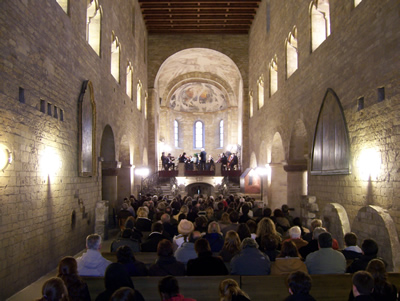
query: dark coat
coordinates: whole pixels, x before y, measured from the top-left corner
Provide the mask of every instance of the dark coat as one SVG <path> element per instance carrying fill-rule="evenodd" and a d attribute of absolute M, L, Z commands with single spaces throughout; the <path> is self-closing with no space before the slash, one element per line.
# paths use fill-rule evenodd
<path fill-rule="evenodd" d="M 152 276 L 165 276 L 169 275 L 176 276 L 184 276 L 185 274 L 185 265 L 182 263 L 177 261 L 175 257 L 172 256 L 168 257 L 164 257 L 160 256 L 155 264 L 151 265 L 149 269 L 149 275 Z"/>
<path fill-rule="evenodd" d="M 151 229 L 152 223 L 150 219 L 144 218 L 137 218 L 136 223 L 136 229 L 142 232 L 147 232 L 151 231 Z"/>
<path fill-rule="evenodd" d="M 224 239 L 222 235 L 218 233 L 207 233 L 207 234 L 203 236 L 209 243 L 211 248 L 211 252 L 215 253 L 220 252 L 224 244 Z"/>
<path fill-rule="evenodd" d="M 301 294 L 297 294 L 295 295 L 291 295 L 284 300 L 287 301 L 316 301 L 311 295 L 307 294 L 308 295 Z"/>
<path fill-rule="evenodd" d="M 144 252 L 157 252 L 157 247 L 159 242 L 164 239 L 168 239 L 168 238 L 160 233 L 154 232 L 149 235 L 149 236 L 141 245 L 141 251 Z"/>
<path fill-rule="evenodd" d="M 220 257 L 216 257 L 212 256 L 212 252 L 203 252 L 198 254 L 198 258 L 189 260 L 187 264 L 187 276 L 197 276 L 218 275 L 228 275 L 228 271 L 223 261 Z"/>
<path fill-rule="evenodd" d="M 347 273 L 354 273 L 361 270 L 366 270 L 368 263 L 373 259 L 377 259 L 375 258 L 381 259 L 384 263 L 385 261 L 381 258 L 379 258 L 375 255 L 362 255 L 360 258 L 356 259 L 347 267 L 346 272 Z"/>

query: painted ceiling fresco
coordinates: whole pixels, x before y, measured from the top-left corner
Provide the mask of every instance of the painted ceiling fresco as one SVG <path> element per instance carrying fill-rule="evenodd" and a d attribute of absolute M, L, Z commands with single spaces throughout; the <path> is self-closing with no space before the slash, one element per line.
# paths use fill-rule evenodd
<path fill-rule="evenodd" d="M 206 83 L 194 82 L 196 83 L 188 83 L 183 85 L 176 90 L 172 96 L 170 102 L 170 107 L 175 110 L 183 112 L 213 112 L 221 110 L 227 108 L 227 101 L 225 93 L 218 88 L 213 85 Z"/>

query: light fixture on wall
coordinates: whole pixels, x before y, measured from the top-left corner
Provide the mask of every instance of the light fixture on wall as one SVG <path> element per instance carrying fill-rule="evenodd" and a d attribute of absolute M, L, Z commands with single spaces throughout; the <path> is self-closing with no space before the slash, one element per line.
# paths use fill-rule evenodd
<path fill-rule="evenodd" d="M 371 148 L 367 149 L 364 149 L 361 151 L 357 161 L 357 165 L 361 179 L 364 180 L 376 180 L 378 177 L 380 172 L 381 166 L 381 156 L 380 152 L 375 149 Z"/>
<path fill-rule="evenodd" d="M 54 176 L 62 167 L 62 162 L 61 158 L 54 148 L 50 147 L 46 147 L 41 156 L 40 161 L 40 169 L 43 176 Z"/>
<path fill-rule="evenodd" d="M 143 187 L 143 180 L 149 175 L 150 171 L 148 167 L 137 167 L 139 168 L 135 168 L 135 175 L 139 176 L 141 177 L 141 181 L 140 190 L 139 200 L 141 200 Z"/>
<path fill-rule="evenodd" d="M 4 171 L 12 162 L 12 152 L 8 150 L 8 149 L 5 145 L 1 144 L 0 145 L 0 168 L 4 173 Z"/>

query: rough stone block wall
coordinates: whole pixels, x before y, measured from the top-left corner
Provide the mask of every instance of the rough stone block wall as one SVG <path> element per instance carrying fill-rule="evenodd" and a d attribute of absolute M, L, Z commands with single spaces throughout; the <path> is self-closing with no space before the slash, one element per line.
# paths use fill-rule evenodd
<path fill-rule="evenodd" d="M 13 162 L 0 176 L 0 300 L 5 299 L 55 267 L 62 256 L 73 255 L 85 248 L 85 236 L 94 232 L 94 215 L 96 202 L 102 198 L 100 170 L 93 178 L 78 177 L 78 98 L 83 80 L 92 80 L 97 111 L 96 158 L 100 156 L 100 143 L 104 127 L 109 124 L 114 133 L 116 160 L 119 160 L 119 151 L 123 136 L 132 151 L 137 148 L 140 153 L 138 161 L 143 157 L 142 153 L 147 141 L 147 125 L 142 112 L 137 111 L 136 102 L 128 99 L 125 86 L 127 60 L 131 60 L 134 66 L 134 95 L 136 95 L 136 83 L 139 78 L 143 84 L 143 90 L 147 89 L 147 70 L 144 55 L 146 36 L 140 10 L 134 10 L 132 1 L 124 1 L 117 4 L 113 1 L 100 1 L 104 12 L 102 24 L 101 48 L 102 52 L 100 58 L 86 42 L 86 0 L 69 1 L 69 14 L 65 14 L 56 1 L 6 0 L 0 2 L 0 103 L 0 143 L 5 145 L 12 152 Z M 122 45 L 121 60 L 121 83 L 117 83 L 110 74 L 110 50 L 112 29 L 117 35 Z M 49 157 L 41 160 L 48 147 L 59 156 L 55 163 L 63 162 L 61 168 L 50 176 L 42 173 L 44 165 L 50 161 Z M 19 101 L 19 89 L 24 88 L 24 102 Z M 133 10 L 136 18 L 135 33 L 132 32 Z M 45 112 L 40 112 L 42 99 L 45 106 Z M 47 110 L 49 103 L 52 112 L 50 117 Z M 55 106 L 59 116 L 54 117 Z M 75 211 L 75 224 L 71 221 Z M 63 111 L 63 121 L 60 115 Z"/>
<path fill-rule="evenodd" d="M 364 0 L 355 8 L 349 0 L 330 1 L 331 35 L 312 53 L 310 49 L 311 38 L 309 9 L 310 1 L 304 0 L 290 0 L 283 3 L 278 0 L 262 1 L 251 30 L 249 42 L 249 88 L 257 96 L 257 81 L 260 75 L 264 74 L 266 85 L 264 106 L 260 111 L 254 105 L 254 116 L 249 120 L 250 144 L 250 153 L 254 153 L 257 159 L 265 157 L 262 152 L 270 152 L 273 138 L 277 132 L 281 135 L 285 159 L 290 160 L 289 152 L 291 137 L 298 119 L 305 125 L 307 137 L 304 143 L 308 145 L 308 158 L 311 158 L 314 133 L 321 104 L 328 88 L 333 89 L 337 95 L 343 108 L 348 130 L 350 143 L 351 175 L 317 176 L 308 175 L 308 194 L 316 196 L 320 209 L 329 203 L 339 203 L 346 209 L 351 225 L 361 207 L 368 205 L 380 206 L 387 210 L 396 224 L 397 232 L 390 233 L 395 236 L 400 231 L 399 210 L 399 181 L 398 177 L 399 163 L 398 157 L 400 145 L 398 134 L 400 108 L 399 104 L 400 94 L 400 35 L 398 31 L 400 2 L 393 0 L 372 1 Z M 358 159 L 362 150 L 371 147 L 377 149 L 382 161 L 378 178 L 367 181 L 363 180 L 358 167 Z M 299 68 L 287 80 L 285 72 L 285 40 L 295 25 L 298 31 Z M 268 64 L 276 53 L 278 60 L 278 91 L 269 98 L 268 85 L 269 81 Z M 385 88 L 385 100 L 378 102 L 378 90 L 381 86 Z M 359 97 L 364 97 L 364 109 L 357 111 Z M 268 25 L 267 10 L 271 11 Z M 266 144 L 265 148 L 260 150 L 259 146 Z"/>

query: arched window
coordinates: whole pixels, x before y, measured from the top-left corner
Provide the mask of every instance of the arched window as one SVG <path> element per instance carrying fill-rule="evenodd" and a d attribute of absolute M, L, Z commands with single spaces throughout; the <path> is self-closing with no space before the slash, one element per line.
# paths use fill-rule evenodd
<path fill-rule="evenodd" d="M 137 85 L 137 108 L 140 112 L 142 108 L 142 103 L 141 105 L 142 99 L 142 84 L 140 80 L 139 81 Z"/>
<path fill-rule="evenodd" d="M 253 91 L 250 91 L 249 94 L 249 111 L 250 119 L 253 115 Z"/>
<path fill-rule="evenodd" d="M 261 109 L 263 107 L 264 103 L 264 80 L 263 75 L 261 75 L 257 82 L 258 92 L 258 109 Z"/>
<path fill-rule="evenodd" d="M 204 126 L 203 122 L 199 121 L 196 121 L 194 125 L 194 148 L 199 149 L 204 147 Z"/>
<path fill-rule="evenodd" d="M 219 124 L 219 147 L 222 148 L 223 148 L 224 140 L 224 122 L 222 119 Z"/>
<path fill-rule="evenodd" d="M 144 108 L 144 111 L 145 119 L 147 119 L 147 107 L 148 93 L 149 92 L 145 91 L 144 102 L 144 106 L 143 104 Z"/>
<path fill-rule="evenodd" d="M 70 1 L 66 0 L 57 0 L 55 1 L 59 4 L 66 14 L 68 14 L 68 5 L 69 3 L 68 2 Z"/>
<path fill-rule="evenodd" d="M 270 76 L 270 98 L 278 89 L 278 67 L 276 54 L 273 60 L 272 58 L 269 68 Z"/>
<path fill-rule="evenodd" d="M 174 142 L 175 148 L 178 148 L 179 146 L 179 124 L 177 120 L 174 120 Z"/>
<path fill-rule="evenodd" d="M 293 31 L 289 34 L 286 45 L 286 70 L 287 78 L 289 78 L 298 68 L 298 48 L 297 33 L 297 29 L 298 28 L 294 27 Z"/>
<path fill-rule="evenodd" d="M 326 39 L 330 34 L 330 19 L 329 4 L 329 0 L 313 0 L 311 4 L 311 43 L 312 51 L 319 47 L 322 42 L 326 40 Z"/>
<path fill-rule="evenodd" d="M 133 85 L 133 67 L 131 62 L 129 62 L 127 67 L 126 82 L 126 93 L 131 100 L 133 99 L 133 95 L 132 91 Z"/>
<path fill-rule="evenodd" d="M 100 56 L 100 47 L 101 27 L 102 7 L 98 4 L 98 0 L 91 0 L 88 4 L 87 9 L 86 32 L 86 39 L 89 45 L 93 48 L 96 53 Z"/>
<path fill-rule="evenodd" d="M 121 46 L 119 42 L 117 37 L 114 32 L 112 32 L 112 36 L 111 53 L 111 73 L 117 82 L 121 81 L 120 80 L 120 74 L 119 76 L 120 70 L 120 56 Z"/>

